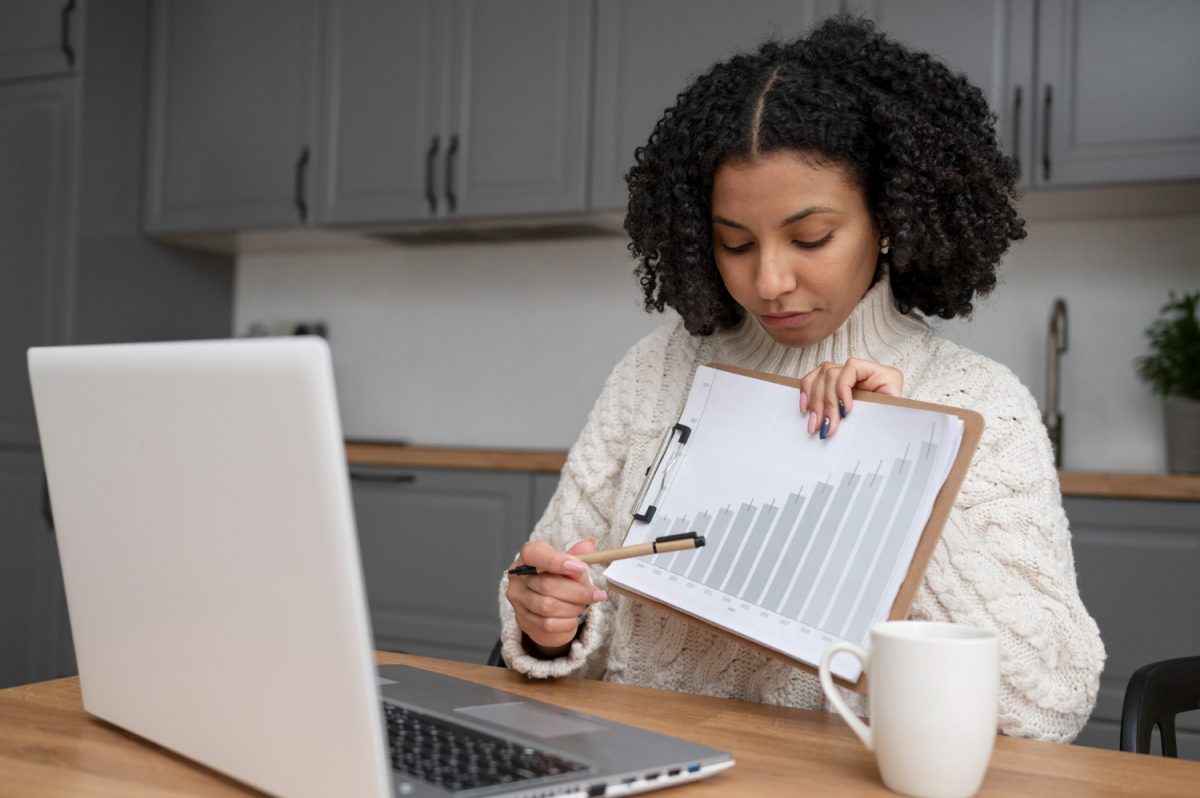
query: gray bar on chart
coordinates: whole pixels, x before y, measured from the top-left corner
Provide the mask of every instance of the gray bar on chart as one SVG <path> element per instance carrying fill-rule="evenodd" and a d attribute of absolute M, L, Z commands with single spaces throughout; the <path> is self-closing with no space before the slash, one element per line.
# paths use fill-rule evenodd
<path fill-rule="evenodd" d="M 924 441 L 915 464 L 914 472 L 908 488 L 904 494 L 894 520 L 881 544 L 879 556 L 865 588 L 862 599 L 849 625 L 848 632 L 850 640 L 864 639 L 874 621 L 874 612 L 883 594 L 893 566 L 899 556 L 909 529 L 914 521 L 919 504 L 932 473 L 936 445 Z"/>
<path fill-rule="evenodd" d="M 719 510 L 716 515 L 711 530 L 706 536 L 706 546 L 699 550 L 686 575 L 689 580 L 696 581 L 702 581 L 717 553 L 727 537 L 726 532 L 733 517 L 733 512 L 726 507 Z"/>
<path fill-rule="evenodd" d="M 817 483 L 792 540 L 784 554 L 783 559 L 765 598 L 760 602 L 760 606 L 778 611 L 779 606 L 784 600 L 788 586 L 816 526 L 818 520 L 833 490 L 833 486 L 825 483 Z"/>
<path fill-rule="evenodd" d="M 741 595 L 747 578 L 758 554 L 762 549 L 779 509 L 773 502 L 762 506 L 746 543 L 743 547 L 740 555 L 733 567 L 726 592 L 733 595 Z"/>
<path fill-rule="evenodd" d="M 677 534 L 686 531 L 690 523 L 688 518 L 683 517 L 674 520 L 668 531 L 660 532 L 659 535 L 666 534 Z M 657 554 L 649 558 L 650 563 L 658 568 L 666 569 L 666 565 L 673 553 L 672 551 L 667 553 Z"/>
<path fill-rule="evenodd" d="M 742 503 L 735 517 L 733 524 L 719 553 L 712 571 L 705 580 L 705 584 L 716 589 L 720 589 L 732 566 L 740 545 L 744 538 L 756 511 L 753 504 Z"/>
<path fill-rule="evenodd" d="M 697 553 L 695 549 L 669 553 L 665 568 L 669 571 L 682 575 Z M 705 536 L 708 525 L 711 521 L 711 517 L 705 512 L 701 512 L 696 517 L 696 522 L 681 531 L 686 532 L 694 531 L 700 536 Z"/>
<path fill-rule="evenodd" d="M 847 567 L 856 542 L 863 533 L 868 514 L 883 482 L 883 478 L 875 473 L 862 476 L 863 485 L 856 497 L 846 521 L 834 545 L 824 570 L 812 592 L 812 599 L 801 620 L 810 627 L 822 628 L 821 623 L 834 598 L 834 592 L 838 586 L 838 582 Z"/>
<path fill-rule="evenodd" d="M 839 594 L 842 600 L 835 602 L 829 617 L 823 628 L 845 639 L 844 629 L 862 585 L 866 583 L 871 563 L 886 533 L 887 526 L 895 509 L 912 468 L 912 460 L 896 459 L 884 483 L 880 499 L 863 532 L 863 539 L 866 545 L 861 545 L 846 568 L 846 576 Z"/>
<path fill-rule="evenodd" d="M 762 597 L 769 588 L 768 581 L 775 566 L 779 560 L 786 542 L 795 524 L 805 500 L 803 496 L 797 493 L 790 493 L 784 504 L 778 520 L 768 540 L 763 547 L 763 554 L 744 592 L 750 593 L 741 597 L 756 604 L 761 603 Z"/>
<path fill-rule="evenodd" d="M 791 594 L 781 612 L 785 616 L 797 619 L 806 599 L 810 595 L 816 580 L 834 542 L 834 536 L 844 518 L 851 499 L 862 477 L 857 474 L 845 473 L 831 502 L 830 508 L 821 523 L 808 554 L 801 566 L 801 570 Z"/>

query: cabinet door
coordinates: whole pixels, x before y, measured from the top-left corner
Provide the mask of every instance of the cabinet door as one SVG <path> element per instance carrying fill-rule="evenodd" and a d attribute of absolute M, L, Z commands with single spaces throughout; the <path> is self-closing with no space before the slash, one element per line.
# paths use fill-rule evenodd
<path fill-rule="evenodd" d="M 55 2 L 48 0 L 5 0 L 0 5 L 0 81 L 62 74 L 73 70 L 79 55 L 79 43 L 77 33 L 78 0 L 62 0 Z"/>
<path fill-rule="evenodd" d="M 234 0 L 159 0 L 153 8 L 147 222 L 150 232 L 211 231 L 302 224 L 307 218 L 312 186 L 318 73 L 319 0 L 260 0 L 251 4 Z"/>
<path fill-rule="evenodd" d="M 439 123 L 446 87 L 443 82 L 445 24 L 439 24 L 440 12 L 434 0 L 331 0 L 327 20 L 325 137 L 322 149 L 323 167 L 321 221 L 333 223 L 388 222 L 428 218 L 443 210 L 441 158 L 447 141 Z"/>
<path fill-rule="evenodd" d="M 1083 744 L 1118 748 L 1123 695 L 1130 676 L 1138 667 L 1162 659 L 1200 655 L 1200 502 L 1148 501 L 1068 497 L 1063 500 L 1071 524 L 1079 591 L 1086 607 L 1097 622 L 1107 653 L 1096 709 L 1078 741 Z M 1181 758 L 1200 759 L 1200 713 L 1183 713 L 1177 718 L 1178 742 Z"/>
<path fill-rule="evenodd" d="M 1195 42 L 1200 29 L 1200 5 L 1192 0 L 1157 0 L 1145 3 L 1108 1 L 1044 0 L 1039 4 L 1039 111 L 1042 115 L 1036 180 L 1044 184 L 1055 185 L 1200 178 L 1200 93 L 1196 86 L 1200 71 L 1200 49 Z"/>
<path fill-rule="evenodd" d="M 0 253 L 4 275 L 0 298 L 0 444 L 35 445 L 37 438 L 25 352 L 29 346 L 59 343 L 64 336 L 61 329 L 70 238 L 73 227 L 71 180 L 74 169 L 74 147 L 77 80 L 65 78 L 46 81 L 19 83 L 0 87 L 0 187 Z"/>
<path fill-rule="evenodd" d="M 497 593 L 500 576 L 530 530 L 530 475 L 521 473 L 355 467 L 352 471 L 355 512 L 375 640 L 378 648 L 484 663 L 499 633 Z"/>
<path fill-rule="evenodd" d="M 0 641 L 4 642 L 0 661 L 0 689 L 14 685 L 70 675 L 75 668 L 54 534 L 43 512 L 44 486 L 41 457 L 37 454 L 0 450 Z"/>
<path fill-rule="evenodd" d="M 635 0 L 602 0 L 597 6 L 595 105 L 593 131 L 591 209 L 598 211 L 625 211 L 628 191 L 623 177 L 633 164 L 634 149 L 646 143 L 657 120 L 692 79 L 717 61 L 740 51 L 752 49 L 768 37 L 794 38 L 813 25 L 822 14 L 837 11 L 837 3 L 818 0 L 757 0 L 747 3 L 732 3 L 725 0 L 658 0 L 652 3 Z"/>
<path fill-rule="evenodd" d="M 997 118 L 997 132 L 1006 152 L 1015 158 L 1022 172 L 1021 185 L 1029 185 L 1033 145 L 1034 0 L 976 0 L 972 2 L 957 0 L 849 0 L 848 9 L 873 19 L 880 30 L 916 49 L 928 51 L 967 76 L 970 81 L 982 90 Z"/>
<path fill-rule="evenodd" d="M 453 5 L 454 63 L 449 138 L 443 162 L 447 208 L 453 216 L 500 216 L 584 211 L 586 202 L 587 138 L 591 53 L 591 7 L 587 0 L 524 0 L 502 3 L 481 0 L 459 0 Z"/>

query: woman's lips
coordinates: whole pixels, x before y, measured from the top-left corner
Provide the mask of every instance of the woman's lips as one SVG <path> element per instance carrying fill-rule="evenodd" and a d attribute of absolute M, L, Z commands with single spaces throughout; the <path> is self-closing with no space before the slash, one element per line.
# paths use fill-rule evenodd
<path fill-rule="evenodd" d="M 800 326 L 806 323 L 816 311 L 811 310 L 798 312 L 779 314 L 759 314 L 759 318 L 764 326 L 770 328 L 791 328 Z"/>

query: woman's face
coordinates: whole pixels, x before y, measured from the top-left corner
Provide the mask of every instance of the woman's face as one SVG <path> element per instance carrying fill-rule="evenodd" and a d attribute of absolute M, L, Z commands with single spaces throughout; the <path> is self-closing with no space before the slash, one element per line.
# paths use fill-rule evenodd
<path fill-rule="evenodd" d="M 880 248 L 879 236 L 861 189 L 842 166 L 812 166 L 796 152 L 777 152 L 749 160 L 725 161 L 715 172 L 712 195 L 712 236 L 716 263 L 729 294 L 777 341 L 793 347 L 818 342 L 840 327 L 871 285 Z"/>

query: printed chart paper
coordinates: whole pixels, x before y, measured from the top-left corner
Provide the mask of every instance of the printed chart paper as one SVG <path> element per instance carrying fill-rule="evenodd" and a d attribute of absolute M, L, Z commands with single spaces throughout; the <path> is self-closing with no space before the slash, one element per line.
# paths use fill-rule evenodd
<path fill-rule="evenodd" d="M 953 414 L 857 401 L 835 436 L 823 441 L 806 431 L 806 417 L 799 412 L 797 388 L 700 366 L 679 421 L 692 430 L 685 445 L 676 434 L 651 479 L 639 513 L 656 507 L 650 522 L 634 521 L 625 542 L 629 546 L 666 534 L 694 531 L 706 537 L 705 548 L 613 562 L 606 571 L 606 580 L 815 666 L 826 648 L 837 640 L 867 646 L 871 624 L 887 618 L 962 439 L 963 421 Z M 856 682 L 862 669 L 855 657 L 839 654 L 830 665 L 835 675 Z"/>

